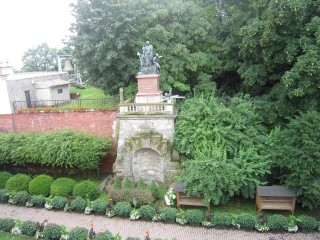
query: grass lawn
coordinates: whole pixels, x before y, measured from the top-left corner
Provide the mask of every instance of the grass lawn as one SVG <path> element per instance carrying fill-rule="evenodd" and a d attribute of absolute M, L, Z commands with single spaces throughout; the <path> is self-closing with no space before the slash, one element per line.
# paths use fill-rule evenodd
<path fill-rule="evenodd" d="M 0 239 L 3 240 L 28 240 L 35 239 L 34 237 L 30 237 L 19 235 L 14 235 L 10 233 L 2 232 L 0 232 Z"/>
<path fill-rule="evenodd" d="M 109 95 L 105 95 L 105 93 L 101 89 L 88 85 L 86 85 L 85 89 L 75 88 L 77 87 L 71 86 L 70 91 L 70 93 L 80 93 L 80 95 L 79 99 L 91 99 L 106 98 L 110 97 Z"/>

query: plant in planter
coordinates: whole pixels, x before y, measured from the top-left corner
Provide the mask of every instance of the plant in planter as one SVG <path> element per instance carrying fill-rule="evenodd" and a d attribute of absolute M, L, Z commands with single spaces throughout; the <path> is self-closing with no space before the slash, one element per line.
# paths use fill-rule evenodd
<path fill-rule="evenodd" d="M 301 215 L 303 216 L 299 216 L 298 219 L 297 224 L 299 228 L 301 228 L 302 231 L 311 231 L 316 230 L 318 226 L 318 222 L 317 221 L 314 217 L 308 216 Z"/>
<path fill-rule="evenodd" d="M 85 209 L 87 205 L 87 201 L 81 197 L 80 196 L 76 197 L 73 201 L 71 201 L 70 205 L 70 209 L 73 211 L 80 212 L 84 212 Z"/>
<path fill-rule="evenodd" d="M 56 196 L 52 198 L 51 203 L 53 209 L 64 209 L 64 208 L 67 203 L 67 198 L 60 196 Z"/>
<path fill-rule="evenodd" d="M 232 221 L 233 219 L 231 215 L 232 214 L 226 213 L 222 213 L 216 212 L 213 216 L 213 222 L 214 226 L 221 227 L 228 227 L 232 225 Z"/>
<path fill-rule="evenodd" d="M 163 208 L 161 210 L 160 216 L 163 221 L 167 221 L 174 222 L 176 218 L 177 213 L 177 209 L 176 208 L 172 208 L 167 207 Z"/>
<path fill-rule="evenodd" d="M 140 207 L 138 211 L 141 218 L 148 219 L 152 220 L 151 219 L 156 215 L 156 209 L 153 207 L 149 205 L 144 205 Z"/>
<path fill-rule="evenodd" d="M 123 202 L 119 202 L 114 205 L 113 209 L 116 215 L 123 217 L 127 217 L 130 216 L 131 210 L 132 212 L 132 208 L 130 204 L 131 203 Z"/>
<path fill-rule="evenodd" d="M 88 229 L 80 227 L 75 227 L 77 228 L 72 229 L 69 234 L 69 240 L 86 240 L 87 238 L 88 233 Z"/>
<path fill-rule="evenodd" d="M 282 231 L 287 230 L 289 225 L 288 226 L 288 221 L 284 216 L 277 214 L 275 214 L 271 216 L 267 219 L 267 225 L 270 229 L 271 230 Z"/>
<path fill-rule="evenodd" d="M 25 221 L 27 222 L 22 222 L 20 226 L 21 232 L 23 234 L 29 236 L 35 236 L 36 232 L 38 229 L 37 223 L 32 221 Z"/>
<path fill-rule="evenodd" d="M 92 212 L 99 214 L 105 214 L 107 209 L 107 204 L 104 200 L 100 199 L 95 200 L 92 204 Z"/>
<path fill-rule="evenodd" d="M 241 228 L 249 229 L 253 229 L 257 223 L 257 221 L 256 217 L 249 214 L 241 214 L 237 217 L 236 222 L 236 224 L 239 224 Z"/>
<path fill-rule="evenodd" d="M 201 210 L 197 209 L 190 209 L 185 212 L 185 214 L 186 220 L 191 224 L 199 224 L 205 220 L 204 214 Z"/>

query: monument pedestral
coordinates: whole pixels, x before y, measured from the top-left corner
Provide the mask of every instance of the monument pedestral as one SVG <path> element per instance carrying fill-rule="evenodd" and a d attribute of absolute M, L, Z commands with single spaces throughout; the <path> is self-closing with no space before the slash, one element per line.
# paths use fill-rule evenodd
<path fill-rule="evenodd" d="M 160 91 L 159 82 L 159 75 L 157 74 L 138 74 L 136 77 L 138 84 L 138 92 L 136 95 L 135 99 L 135 103 L 157 103 L 162 102 L 162 92 Z"/>

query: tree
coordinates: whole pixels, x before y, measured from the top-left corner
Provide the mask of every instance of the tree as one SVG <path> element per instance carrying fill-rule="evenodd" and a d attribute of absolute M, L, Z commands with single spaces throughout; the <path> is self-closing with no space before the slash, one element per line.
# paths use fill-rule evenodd
<path fill-rule="evenodd" d="M 269 149 L 273 163 L 279 166 L 282 170 L 281 179 L 283 183 L 296 191 L 299 201 L 302 205 L 311 209 L 319 207 L 320 191 L 320 171 L 319 167 L 320 161 L 320 113 L 314 111 L 302 114 L 296 117 L 291 119 L 288 125 L 284 129 L 276 128 L 273 132 Z"/>
<path fill-rule="evenodd" d="M 49 46 L 45 43 L 41 44 L 35 48 L 31 48 L 26 51 L 23 55 L 22 59 L 23 65 L 22 70 L 27 72 L 34 71 L 52 71 L 57 70 L 57 50 L 53 48 L 49 48 Z"/>
<path fill-rule="evenodd" d="M 139 69 L 139 61 L 137 56 L 146 40 L 150 41 L 156 52 L 163 56 L 161 63 L 161 89 L 166 90 L 173 88 L 177 91 L 189 92 L 193 86 L 202 81 L 206 82 L 211 81 L 210 75 L 212 67 L 216 61 L 212 51 L 215 39 L 212 33 L 212 24 L 208 19 L 207 15 L 209 11 L 205 11 L 203 6 L 193 1 L 172 1 L 168 0 L 160 1 L 153 0 L 149 1 L 136 1 L 126 0 L 122 1 L 98 0 L 87 1 L 81 0 L 74 7 L 74 11 L 77 21 L 73 28 L 75 35 L 72 39 L 75 50 L 75 55 L 79 62 L 80 68 L 89 74 L 93 84 L 102 88 L 110 93 L 117 94 L 119 87 L 126 87 L 135 83 L 135 76 Z"/>

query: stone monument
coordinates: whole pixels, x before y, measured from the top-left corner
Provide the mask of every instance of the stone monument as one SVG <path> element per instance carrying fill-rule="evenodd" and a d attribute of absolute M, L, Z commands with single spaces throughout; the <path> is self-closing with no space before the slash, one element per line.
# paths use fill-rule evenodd
<path fill-rule="evenodd" d="M 136 183 L 140 178 L 149 183 L 153 180 L 160 183 L 170 183 L 174 181 L 174 176 L 179 170 L 179 158 L 172 157 L 175 152 L 172 148 L 172 143 L 174 132 L 174 120 L 176 116 L 173 103 L 166 103 L 162 101 L 163 97 L 159 85 L 159 76 L 160 66 L 159 61 L 161 57 L 159 54 L 153 54 L 153 47 L 148 40 L 142 48 L 142 53 L 137 53 L 140 59 L 140 69 L 136 77 L 138 85 L 138 92 L 136 95 L 134 103 L 120 103 L 120 113 L 117 119 L 118 129 L 118 145 L 117 158 L 114 165 L 114 173 L 119 176 L 132 178 Z"/>

